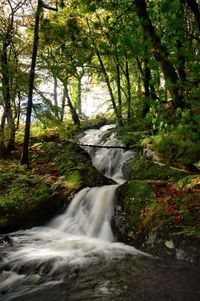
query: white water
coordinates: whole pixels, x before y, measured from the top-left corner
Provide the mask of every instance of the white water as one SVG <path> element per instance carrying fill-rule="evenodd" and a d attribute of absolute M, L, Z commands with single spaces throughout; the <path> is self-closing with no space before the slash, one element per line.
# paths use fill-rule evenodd
<path fill-rule="evenodd" d="M 122 168 L 124 163 L 133 156 L 133 151 L 127 151 L 123 149 L 119 148 L 100 148 L 84 147 L 91 155 L 93 164 L 97 170 L 101 171 L 106 177 L 111 178 L 116 182 L 120 184 L 124 182 L 125 180 L 122 173 Z M 86 135 L 79 140 L 82 144 L 106 146 L 106 147 L 111 146 L 124 146 L 121 142 L 116 139 L 116 138 L 113 132 L 109 138 L 104 141 L 104 136 L 108 131 L 114 127 L 113 125 L 107 125 L 98 130 L 93 129 L 87 131 Z"/>
<path fill-rule="evenodd" d="M 76 235 L 83 235 L 91 237 L 97 237 L 106 241 L 113 241 L 113 236 L 112 231 L 110 225 L 110 221 L 112 216 L 113 210 L 113 202 L 116 185 L 110 185 L 112 186 L 107 186 L 91 188 L 85 188 L 80 191 L 74 198 L 67 210 L 66 213 L 58 217 L 51 222 L 49 226 L 68 233 Z"/>
<path fill-rule="evenodd" d="M 200 282 L 198 266 L 191 267 L 187 265 L 167 261 L 166 259 L 160 260 L 143 253 L 132 247 L 119 243 L 113 242 L 114 238 L 111 228 L 111 222 L 115 192 L 117 185 L 110 185 L 101 187 L 85 188 L 76 195 L 65 213 L 55 218 L 44 227 L 37 227 L 24 231 L 19 231 L 8 235 L 14 240 L 13 247 L 2 247 L 0 261 L 0 300 L 5 301 L 52 301 L 121 301 L 174 300 L 179 301 L 194 300 L 200 300 L 199 282 Z M 90 149 L 94 164 L 107 175 L 115 179 L 119 184 L 124 181 L 121 169 L 124 161 L 132 155 L 132 153 L 114 149 L 99 149 L 95 152 Z M 105 126 L 100 130 L 90 130 L 81 141 L 86 144 L 102 144 L 102 138 L 109 126 Z M 119 143 L 113 136 L 111 141 L 107 141 L 106 145 L 115 145 Z M 114 168 L 116 163 L 119 168 Z"/>
<path fill-rule="evenodd" d="M 82 189 L 74 198 L 65 213 L 55 218 L 48 223 L 46 227 L 37 227 L 24 231 L 19 231 L 9 235 L 14 239 L 14 250 L 9 250 L 9 254 L 5 254 L 3 261 L 13 267 L 14 272 L 5 272 L 1 275 L 0 282 L 0 289 L 6 288 L 10 286 L 13 287 L 14 283 L 26 277 L 26 272 L 19 275 L 16 271 L 20 271 L 25 265 L 29 272 L 27 273 L 32 275 L 31 281 L 36 281 L 40 275 L 37 271 L 41 264 L 53 260 L 49 269 L 51 274 L 58 270 L 64 265 L 82 265 L 86 262 L 90 261 L 98 256 L 114 257 L 121 256 L 125 253 L 138 254 L 143 253 L 133 248 L 120 243 L 113 243 L 114 237 L 111 227 L 111 220 L 113 212 L 113 204 L 115 192 L 118 185 L 111 185 L 102 187 L 86 188 Z M 95 166 L 100 170 L 104 170 L 105 175 L 114 178 L 119 184 L 124 181 L 121 170 L 123 163 L 133 154 L 120 149 L 99 149 L 93 153 L 92 159 Z M 101 144 L 103 135 L 112 126 L 106 126 L 99 130 L 89 130 L 85 136 L 81 141 L 87 144 Z M 111 140 L 103 144 L 106 145 L 117 145 L 120 143 L 112 136 Z M 32 273 L 31 269 L 35 270 Z"/>

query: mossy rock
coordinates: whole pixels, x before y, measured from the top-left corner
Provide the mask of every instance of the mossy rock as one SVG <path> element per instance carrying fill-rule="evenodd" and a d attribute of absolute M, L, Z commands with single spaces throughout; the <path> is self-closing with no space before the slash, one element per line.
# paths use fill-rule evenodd
<path fill-rule="evenodd" d="M 191 133 L 191 138 L 189 132 L 187 135 L 181 135 L 175 131 L 174 132 L 164 133 L 153 136 L 146 138 L 142 141 L 142 147 L 146 150 L 144 151 L 152 157 L 158 158 L 159 161 L 168 163 L 169 164 L 175 164 L 179 166 L 186 167 L 190 167 L 198 164 L 200 160 L 200 147 L 199 138 L 191 139 L 193 133 Z"/>
<path fill-rule="evenodd" d="M 200 198 L 199 187 L 197 187 L 198 179 L 193 177 L 186 177 L 187 181 L 187 185 L 197 183 L 184 190 L 178 190 L 173 183 L 156 181 L 132 180 L 118 187 L 117 192 L 117 198 L 115 208 L 115 219 L 113 223 L 117 239 L 122 242 L 127 243 L 147 252 L 160 256 L 168 256 L 174 258 L 179 258 L 181 253 L 186 254 L 184 260 L 200 261 L 200 251 L 198 251 L 200 244 Z M 169 249 L 168 242 L 172 241 L 174 246 Z"/>
<path fill-rule="evenodd" d="M 116 128 L 116 135 L 119 139 L 121 141 L 127 146 L 131 148 L 133 148 L 138 151 L 142 150 L 141 142 L 146 138 L 149 134 L 147 130 L 140 131 L 134 130 L 133 131 L 132 126 L 128 126 L 121 128 L 120 127 Z"/>
<path fill-rule="evenodd" d="M 48 164 L 51 163 L 58 171 L 60 175 L 65 177 L 65 181 L 67 182 L 69 187 L 77 188 L 80 189 L 86 186 L 99 186 L 104 185 L 109 183 L 109 180 L 96 170 L 92 164 L 89 154 L 84 151 L 81 147 L 74 143 L 68 142 L 57 143 L 53 142 L 44 142 L 36 145 L 38 150 L 37 153 L 37 158 L 34 159 L 36 165 L 39 159 L 45 160 Z"/>
<path fill-rule="evenodd" d="M 185 191 L 200 191 L 200 175 L 190 175 L 183 177 L 179 179 L 175 182 L 176 187 Z"/>
<path fill-rule="evenodd" d="M 135 181 L 130 181 L 122 185 L 117 188 L 117 198 L 115 211 L 116 215 L 114 223 L 115 231 L 119 240 L 124 241 L 122 242 L 133 244 L 133 241 L 140 238 L 138 237 L 145 234 L 141 228 L 143 216 L 142 215 L 143 210 L 148 207 L 155 203 L 156 199 L 153 191 L 147 181 L 139 180 L 133 180 Z M 121 220 L 122 215 L 125 217 Z"/>
<path fill-rule="evenodd" d="M 166 165 L 157 163 L 150 160 L 146 159 L 145 158 L 136 156 L 136 157 L 130 160 L 124 165 L 123 170 L 125 174 L 128 173 L 130 179 L 141 180 L 159 180 L 176 181 L 185 176 L 189 174 L 185 171 L 170 167 Z"/>
<path fill-rule="evenodd" d="M 52 197 L 52 192 L 51 188 L 49 184 L 45 182 L 43 178 L 35 174 L 16 164 L 11 164 L 9 172 L 1 172 L 0 177 L 0 189 L 1 187 L 0 196 L 0 230 L 3 232 L 18 229 L 22 227 L 31 225 L 36 224 L 41 220 L 41 215 L 43 215 L 43 220 L 45 220 L 45 216 L 47 216 L 49 210 L 53 210 L 57 206 L 53 206 Z"/>
<path fill-rule="evenodd" d="M 140 181 L 134 181 L 128 182 L 127 187 L 127 194 L 124 200 L 124 205 L 127 211 L 129 212 L 130 216 L 130 221 L 132 225 L 137 225 L 140 221 L 140 217 L 138 214 L 142 209 L 150 205 L 155 199 L 155 197 L 152 190 L 147 182 L 139 180 Z"/>
<path fill-rule="evenodd" d="M 6 232 L 38 225 L 45 222 L 58 212 L 63 206 L 68 204 L 74 194 L 79 190 L 87 186 L 91 187 L 105 185 L 113 182 L 105 177 L 93 167 L 90 156 L 82 149 L 74 143 L 49 141 L 47 142 L 37 143 L 31 146 L 31 156 L 32 170 L 29 170 L 14 160 L 0 160 L 0 232 Z"/>

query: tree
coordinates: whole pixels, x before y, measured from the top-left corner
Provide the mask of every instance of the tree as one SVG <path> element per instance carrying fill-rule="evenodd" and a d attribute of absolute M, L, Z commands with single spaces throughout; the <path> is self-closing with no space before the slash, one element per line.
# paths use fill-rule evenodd
<path fill-rule="evenodd" d="M 66 105 L 69 107 L 72 120 L 76 126 L 80 126 L 81 106 L 81 81 L 85 73 L 86 66 L 91 59 L 92 53 L 91 49 L 88 46 L 87 39 L 88 39 L 83 28 L 83 22 L 79 15 L 70 7 L 64 8 L 55 15 L 51 13 L 45 16 L 41 25 L 41 41 L 40 64 L 40 68 L 47 71 L 50 76 L 58 78 L 59 85 L 63 85 L 63 100 L 59 104 L 60 119 L 63 120 L 64 114 L 64 109 Z"/>
<path fill-rule="evenodd" d="M 1 47 L 0 51 L 1 63 L 2 91 L 3 99 L 3 113 L 1 121 L 0 130 L 0 149 L 1 153 L 8 152 L 14 149 L 15 145 L 15 123 L 14 119 L 12 106 L 15 105 L 15 99 L 17 91 L 19 86 L 18 83 L 17 76 L 16 76 L 19 71 L 19 63 L 18 59 L 19 53 L 16 46 L 19 41 L 19 26 L 16 20 L 16 15 L 18 11 L 20 11 L 25 4 L 27 0 L 21 0 L 16 4 L 13 0 L 8 0 L 7 3 L 1 3 L 0 26 L 0 43 Z M 6 120 L 9 132 L 9 136 L 7 145 L 5 145 L 5 130 Z"/>
<path fill-rule="evenodd" d="M 184 106 L 183 101 L 183 94 L 179 86 L 179 78 L 176 71 L 169 58 L 169 52 L 166 46 L 162 44 L 161 40 L 157 33 L 156 32 L 155 28 L 152 23 L 148 13 L 145 0 L 135 0 L 135 5 L 137 14 L 140 21 L 145 34 L 148 35 L 152 45 L 152 53 L 160 65 L 162 69 L 165 79 L 165 80 L 169 82 L 169 90 L 172 96 L 173 100 L 173 104 L 175 108 Z"/>
<path fill-rule="evenodd" d="M 37 8 L 35 18 L 34 34 L 33 43 L 32 57 L 31 61 L 31 65 L 29 81 L 29 85 L 28 98 L 27 109 L 26 118 L 25 129 L 23 147 L 23 151 L 21 160 L 21 164 L 29 164 L 28 151 L 30 132 L 31 119 L 33 100 L 32 101 L 33 96 L 33 92 L 34 84 L 35 72 L 37 53 L 38 49 L 39 33 L 39 26 L 40 18 L 43 8 L 45 8 L 49 10 L 57 11 L 57 6 L 56 8 L 50 7 L 43 2 L 42 0 L 38 0 L 37 4 Z"/>

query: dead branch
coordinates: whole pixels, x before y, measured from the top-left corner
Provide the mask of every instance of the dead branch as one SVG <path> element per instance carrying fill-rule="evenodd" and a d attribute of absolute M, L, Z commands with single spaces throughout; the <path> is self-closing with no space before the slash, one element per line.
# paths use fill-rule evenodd
<path fill-rule="evenodd" d="M 88 147 L 99 148 L 114 149 L 122 149 L 129 150 L 134 149 L 134 147 L 126 146 L 119 146 L 121 145 L 111 146 L 99 145 L 95 145 L 87 144 L 77 143 L 78 145 Z"/>

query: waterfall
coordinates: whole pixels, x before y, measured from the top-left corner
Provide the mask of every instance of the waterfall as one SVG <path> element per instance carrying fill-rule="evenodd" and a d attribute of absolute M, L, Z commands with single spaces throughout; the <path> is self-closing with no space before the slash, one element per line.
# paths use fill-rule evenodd
<path fill-rule="evenodd" d="M 118 185 L 111 185 L 107 186 L 90 188 L 89 187 L 82 189 L 74 198 L 64 214 L 52 220 L 48 225 L 50 227 L 69 234 L 98 238 L 110 242 L 114 241 L 114 236 L 111 227 L 111 220 L 113 212 L 113 203 L 116 189 Z M 94 166 L 108 177 L 113 179 L 118 183 L 122 183 L 125 181 L 123 177 L 121 169 L 122 169 L 123 163 L 133 155 L 133 151 L 126 151 L 122 149 L 118 149 L 100 148 L 95 151 L 91 151 L 91 148 L 85 148 L 90 153 Z M 100 130 L 88 130 L 80 142 L 84 144 L 91 144 L 107 146 L 110 145 L 122 145 L 119 143 L 112 133 L 107 141 L 103 140 L 105 133 L 114 126 L 112 125 L 102 127 Z"/>
<path fill-rule="evenodd" d="M 111 227 L 111 221 L 116 187 L 124 181 L 121 169 L 124 162 L 134 154 L 120 149 L 98 149 L 88 148 L 94 165 L 107 176 L 114 179 L 118 184 L 100 187 L 85 188 L 78 192 L 65 212 L 51 220 L 45 227 L 36 227 L 31 229 L 18 231 L 9 235 L 13 241 L 13 246 L 7 247 L 1 247 L 0 266 L 0 300 L 5 301 L 43 301 L 47 300 L 52 301 L 119 301 L 174 300 L 178 301 L 189 300 L 200 300 L 199 281 L 199 271 L 198 266 L 191 266 L 160 259 L 151 256 L 124 244 L 115 242 Z M 89 130 L 81 140 L 84 144 L 120 145 L 112 133 L 108 140 L 104 142 L 104 135 L 113 126 L 106 126 L 98 130 Z"/>
<path fill-rule="evenodd" d="M 113 202 L 116 185 L 110 185 L 112 186 L 107 186 L 91 188 L 85 188 L 80 191 L 74 198 L 67 210 L 64 214 L 54 219 L 49 225 L 49 226 L 60 230 L 69 233 L 77 235 L 82 235 L 99 238 L 108 241 L 113 241 L 114 238 L 111 230 L 110 221 L 112 216 L 113 210 Z"/>
<path fill-rule="evenodd" d="M 133 156 L 133 151 L 129 150 L 129 151 L 119 148 L 100 148 L 84 147 L 86 151 L 88 151 L 91 156 L 93 165 L 101 172 L 107 177 L 112 179 L 116 182 L 120 184 L 125 181 L 124 177 L 122 173 L 122 168 L 124 163 Z M 114 132 L 106 139 L 104 139 L 104 135 L 111 129 L 115 126 L 113 125 L 107 125 L 98 130 L 88 130 L 86 134 L 79 141 L 83 144 L 94 145 L 98 145 L 107 147 L 112 146 L 123 146 L 123 144 L 116 138 Z"/>
<path fill-rule="evenodd" d="M 92 260 L 96 261 L 99 256 L 114 257 L 124 253 L 139 254 L 143 253 L 134 248 L 118 243 L 114 243 L 114 237 L 111 227 L 111 223 L 115 193 L 118 184 L 100 187 L 87 187 L 78 192 L 73 199 L 65 212 L 51 220 L 45 227 L 36 227 L 31 229 L 18 231 L 8 235 L 14 240 L 14 248 L 9 250 L 8 255 L 5 250 L 4 255 L 0 261 L 0 266 L 5 266 L 10 272 L 4 271 L 0 278 L 0 289 L 9 291 L 7 300 L 12 300 L 13 296 L 19 296 L 27 294 L 26 290 L 33 286 L 35 291 L 35 285 L 41 280 L 41 276 L 47 268 L 49 276 L 62 270 L 62 266 L 76 266 Z M 107 176 L 114 179 L 118 183 L 122 183 L 124 180 L 121 171 L 122 163 L 133 154 L 124 150 L 110 149 L 99 149 L 95 151 L 88 150 L 92 158 L 93 164 L 102 172 Z M 98 130 L 88 130 L 80 141 L 89 144 L 101 144 L 108 145 L 119 144 L 112 134 L 108 142 L 103 142 L 103 135 L 113 126 L 105 126 Z"/>

